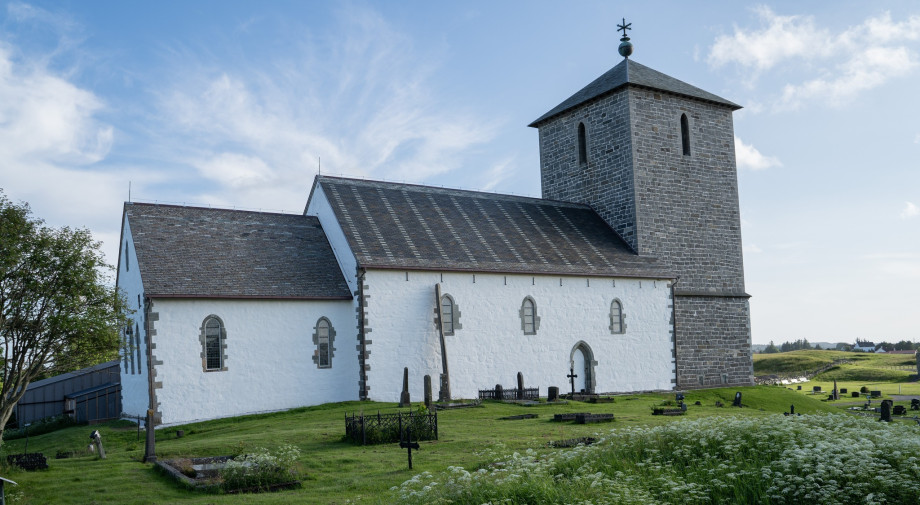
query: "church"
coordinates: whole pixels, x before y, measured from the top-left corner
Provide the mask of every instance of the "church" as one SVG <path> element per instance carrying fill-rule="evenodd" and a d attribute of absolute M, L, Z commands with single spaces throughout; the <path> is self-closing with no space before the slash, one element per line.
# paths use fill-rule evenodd
<path fill-rule="evenodd" d="M 300 215 L 126 202 L 123 211 L 117 284 L 134 310 L 133 323 L 124 329 L 121 364 L 122 408 L 131 417 L 153 410 L 155 423 L 165 425 L 348 400 L 399 401 L 406 368 L 412 400 L 422 400 L 423 376 L 430 375 L 436 398 L 472 398 L 497 384 L 513 387 L 520 372 L 528 387 L 568 389 L 571 373 L 576 390 L 592 393 L 660 391 L 753 384 L 748 296 L 745 292 L 732 113 L 741 106 L 633 61 L 623 43 L 620 63 L 528 125 L 538 129 L 542 199 L 318 175 Z"/>

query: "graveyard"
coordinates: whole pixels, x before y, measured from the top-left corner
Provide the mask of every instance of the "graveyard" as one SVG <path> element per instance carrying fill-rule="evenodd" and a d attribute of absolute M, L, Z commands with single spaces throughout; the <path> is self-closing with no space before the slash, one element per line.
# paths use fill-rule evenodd
<path fill-rule="evenodd" d="M 178 503 L 199 504 L 232 503 L 331 503 L 393 501 L 390 489 L 424 472 L 438 473 L 459 466 L 472 470 L 488 466 L 494 458 L 530 450 L 546 453 L 569 450 L 550 447 L 561 442 L 593 438 L 612 429 L 647 428 L 714 417 L 765 418 L 786 412 L 794 402 L 798 414 L 823 414 L 840 410 L 818 399 L 780 387 L 750 387 L 686 392 L 687 413 L 679 417 L 651 415 L 653 407 L 675 408 L 674 394 L 648 394 L 617 396 L 609 403 L 572 402 L 527 406 L 488 400 L 475 407 L 438 411 L 439 439 L 419 442 L 419 451 L 413 451 L 414 469 L 409 471 L 406 452 L 396 443 L 361 445 L 345 440 L 345 417 L 360 412 L 367 416 L 407 411 L 394 403 L 347 402 L 274 413 L 216 420 L 155 430 L 157 460 L 226 456 L 248 453 L 263 447 L 271 451 L 290 443 L 301 452 L 295 467 L 302 477 L 300 488 L 270 493 L 234 495 L 189 490 L 150 464 L 141 463 L 144 453 L 144 436 L 132 422 L 120 421 L 94 426 L 76 426 L 28 438 L 28 452 L 43 452 L 50 468 L 31 473 L 7 466 L 4 476 L 20 484 L 7 489 L 22 504 L 94 503 L 129 504 Z M 613 414 L 613 421 L 598 423 L 556 422 L 553 416 L 569 413 Z M 87 452 L 92 430 L 97 429 L 105 442 L 106 460 Z M 24 438 L 3 442 L 3 457 L 24 452 Z M 735 393 L 741 391 L 743 408 L 731 408 Z M 54 459 L 58 453 L 74 452 L 72 457 Z M 415 401 L 411 408 L 418 409 L 421 402 Z"/>

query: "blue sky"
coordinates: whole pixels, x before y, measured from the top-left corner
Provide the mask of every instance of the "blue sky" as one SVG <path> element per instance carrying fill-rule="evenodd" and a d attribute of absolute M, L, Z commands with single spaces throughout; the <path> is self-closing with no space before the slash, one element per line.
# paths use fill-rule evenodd
<path fill-rule="evenodd" d="M 56 2 L 0 2 L 0 187 L 12 200 L 27 201 L 49 224 L 87 227 L 95 233 L 112 263 L 116 261 L 121 208 L 131 182 L 134 200 L 302 212 L 320 158 L 325 173 L 540 196 L 537 131 L 525 126 L 620 61 L 616 25 L 623 16 L 633 24 L 634 60 L 745 106 L 735 117 L 747 290 L 751 295 L 753 342 L 790 340 L 920 339 L 920 160 L 920 6 L 912 2 L 594 2 L 507 1 L 503 2 Z"/>

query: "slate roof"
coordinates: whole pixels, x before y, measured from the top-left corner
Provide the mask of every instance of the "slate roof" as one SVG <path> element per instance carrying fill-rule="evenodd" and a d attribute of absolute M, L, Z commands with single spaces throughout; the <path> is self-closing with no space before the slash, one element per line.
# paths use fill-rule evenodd
<path fill-rule="evenodd" d="M 433 270 L 659 278 L 674 278 L 673 274 L 654 258 L 637 256 L 628 246 L 589 206 L 541 199 L 413 185 L 318 176 L 313 187 L 320 186 L 329 201 L 360 267 Z"/>
<path fill-rule="evenodd" d="M 590 100 L 601 96 L 627 85 L 632 85 L 664 91 L 692 98 L 724 105 L 736 110 L 741 108 L 741 106 L 718 96 L 657 71 L 628 59 L 624 60 L 576 93 L 533 122 L 529 126 L 536 127 L 542 122 Z"/>
<path fill-rule="evenodd" d="M 331 299 L 351 299 L 351 294 L 318 219 L 314 217 L 220 209 L 134 203 L 126 203 L 124 209 L 132 234 L 145 292 L 148 296 L 179 297 Z"/>

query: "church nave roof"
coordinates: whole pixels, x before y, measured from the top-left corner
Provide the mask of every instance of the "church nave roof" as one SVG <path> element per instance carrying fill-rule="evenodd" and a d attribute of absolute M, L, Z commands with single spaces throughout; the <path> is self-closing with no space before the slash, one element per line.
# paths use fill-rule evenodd
<path fill-rule="evenodd" d="M 638 256 L 589 206 L 541 199 L 415 185 L 318 176 L 315 184 L 321 186 L 360 265 L 364 267 L 544 274 L 672 278 L 670 270 L 654 258 Z"/>

